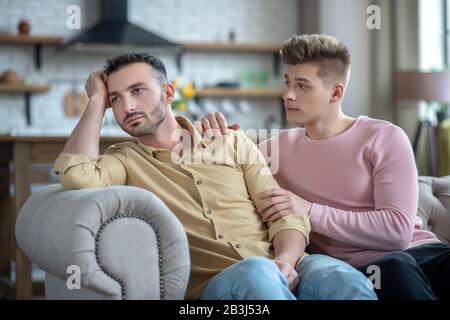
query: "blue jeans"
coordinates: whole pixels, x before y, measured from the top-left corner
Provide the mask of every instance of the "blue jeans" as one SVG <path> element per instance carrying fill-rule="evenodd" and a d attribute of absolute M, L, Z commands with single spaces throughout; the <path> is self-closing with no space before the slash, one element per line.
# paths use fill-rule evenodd
<path fill-rule="evenodd" d="M 227 268 L 212 278 L 207 284 L 199 298 L 203 300 L 330 300 L 346 300 L 355 299 L 360 300 L 377 299 L 375 292 L 368 284 L 368 280 L 364 274 L 344 262 L 328 256 L 317 254 L 313 254 L 303 258 L 297 269 L 299 276 L 299 287 L 293 292 L 289 289 L 286 277 L 272 260 L 264 257 L 251 257 L 240 261 Z"/>

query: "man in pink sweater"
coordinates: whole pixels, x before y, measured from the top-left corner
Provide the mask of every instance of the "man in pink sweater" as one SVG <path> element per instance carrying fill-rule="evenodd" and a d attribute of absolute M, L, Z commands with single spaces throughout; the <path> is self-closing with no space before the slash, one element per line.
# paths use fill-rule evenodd
<path fill-rule="evenodd" d="M 422 230 L 422 221 L 416 216 L 418 199 L 417 171 L 409 139 L 402 129 L 388 122 L 361 116 L 355 119 L 347 116 L 342 112 L 341 104 L 350 75 L 350 55 L 347 48 L 335 38 L 322 35 L 291 36 L 285 43 L 281 51 L 281 58 L 288 67 L 285 76 L 285 87 L 283 96 L 288 122 L 305 126 L 283 131 L 277 136 L 260 144 L 261 151 L 279 165 L 272 172 L 282 188 L 267 191 L 259 195 L 262 201 L 257 211 L 267 220 L 274 221 L 291 212 L 304 212 L 309 214 L 312 228 L 309 252 L 327 254 L 347 262 L 360 270 L 373 280 L 379 299 L 450 299 L 450 248 L 438 240 L 433 233 Z M 210 114 L 202 120 L 203 129 L 221 129 L 212 131 L 216 137 L 227 130 L 226 121 L 220 113 Z"/>

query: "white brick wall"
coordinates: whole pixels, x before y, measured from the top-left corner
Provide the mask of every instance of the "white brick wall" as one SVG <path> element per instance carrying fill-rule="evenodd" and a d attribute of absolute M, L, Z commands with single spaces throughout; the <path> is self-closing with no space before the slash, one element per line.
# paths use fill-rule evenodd
<path fill-rule="evenodd" d="M 200 0 L 129 0 L 129 20 L 145 28 L 175 41 L 227 41 L 229 31 L 233 31 L 237 42 L 280 42 L 298 31 L 298 9 L 297 0 L 232 0 L 222 1 Z M 51 84 L 52 88 L 48 93 L 33 95 L 31 100 L 33 124 L 30 128 L 26 126 L 24 112 L 24 98 L 20 95 L 0 95 L 0 133 L 14 132 L 20 134 L 69 134 L 78 120 L 65 117 L 63 111 L 63 96 L 73 88 L 83 89 L 85 79 L 90 72 L 103 66 L 107 57 L 115 54 L 59 52 L 50 47 L 44 47 L 41 71 L 35 70 L 32 46 L 25 46 L 0 44 L 0 72 L 11 68 L 31 82 Z M 45 34 L 60 35 L 66 39 L 75 36 L 79 31 L 66 29 L 67 7 L 73 4 L 80 6 L 82 14 L 82 32 L 96 22 L 99 16 L 99 1 L 89 0 L 0 0 L 0 31 L 15 32 L 18 21 L 23 17 L 31 22 L 33 34 Z M 173 54 L 165 52 L 157 52 L 165 63 L 170 79 L 178 76 L 195 81 L 197 85 L 206 85 L 225 80 L 238 80 L 246 70 L 257 70 L 266 69 L 272 74 L 273 67 L 272 56 L 262 54 L 212 53 L 190 52 L 183 57 L 183 73 L 178 75 Z M 248 107 L 236 100 L 226 101 L 215 99 L 210 101 L 204 99 L 197 111 L 202 114 L 207 110 L 215 109 L 226 112 L 230 121 L 238 121 L 246 128 L 261 128 L 269 115 L 280 116 L 280 102 L 275 99 L 248 100 Z M 280 78 L 271 80 L 276 84 L 281 83 Z M 142 48 L 136 51 L 150 51 Z"/>
<path fill-rule="evenodd" d="M 129 16 L 131 21 L 145 28 L 157 31 L 162 35 L 177 41 L 211 41 L 215 40 L 228 41 L 228 31 L 234 31 L 236 35 L 236 41 L 249 42 L 279 42 L 298 31 L 298 17 L 297 0 L 283 0 L 279 1 L 267 0 L 228 0 L 224 1 L 204 0 L 155 0 L 151 1 L 145 0 L 130 0 Z"/>

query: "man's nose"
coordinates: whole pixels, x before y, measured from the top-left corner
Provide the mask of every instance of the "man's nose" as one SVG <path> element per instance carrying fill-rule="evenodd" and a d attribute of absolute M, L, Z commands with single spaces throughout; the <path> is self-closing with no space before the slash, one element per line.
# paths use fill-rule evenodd
<path fill-rule="evenodd" d="M 284 101 L 291 100 L 295 100 L 295 96 L 293 90 L 290 88 L 285 88 L 283 92 L 283 93 L 282 97 Z"/>
<path fill-rule="evenodd" d="M 132 112 L 136 110 L 136 104 L 133 98 L 129 97 L 123 97 L 124 110 L 127 114 L 128 113 Z"/>

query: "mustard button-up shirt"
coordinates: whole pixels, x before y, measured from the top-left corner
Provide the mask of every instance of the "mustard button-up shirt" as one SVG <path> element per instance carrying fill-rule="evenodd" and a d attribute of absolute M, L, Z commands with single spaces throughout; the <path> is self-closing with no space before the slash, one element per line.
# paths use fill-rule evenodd
<path fill-rule="evenodd" d="M 146 189 L 154 193 L 165 203 L 184 225 L 189 242 L 191 262 L 191 271 L 186 298 L 193 299 L 198 297 L 209 279 L 237 261 L 250 256 L 261 256 L 273 258 L 271 242 L 276 233 L 285 229 L 296 229 L 305 236 L 307 244 L 311 228 L 307 215 L 299 214 L 285 216 L 272 224 L 265 223 L 257 212 L 255 205 L 259 200 L 257 196 L 260 192 L 279 187 L 257 147 L 246 135 L 240 132 L 232 132 L 221 138 L 213 140 L 203 139 L 186 118 L 177 117 L 177 121 L 188 133 L 194 142 L 192 147 L 182 154 L 165 149 L 159 149 L 143 144 L 139 140 L 121 143 L 111 146 L 95 162 L 80 154 L 61 153 L 55 163 L 55 170 L 59 175 L 60 182 L 66 189 L 72 189 L 118 185 L 131 185 Z"/>

